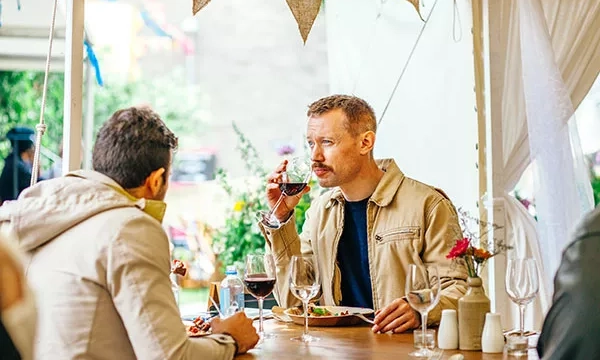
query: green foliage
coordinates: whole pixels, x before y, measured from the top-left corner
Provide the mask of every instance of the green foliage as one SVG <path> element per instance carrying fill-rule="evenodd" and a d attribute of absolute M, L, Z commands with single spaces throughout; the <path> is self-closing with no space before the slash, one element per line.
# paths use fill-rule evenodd
<path fill-rule="evenodd" d="M 161 76 L 154 76 L 149 79 L 143 79 L 131 82 L 107 81 L 104 87 L 96 87 L 94 94 L 94 133 L 118 109 L 135 105 L 147 104 L 157 111 L 172 130 L 181 137 L 181 144 L 192 141 L 198 136 L 206 116 L 201 112 L 203 97 L 197 87 L 181 86 L 187 82 L 179 71 L 175 71 Z M 0 71 L 0 132 L 0 139 L 14 126 L 27 126 L 34 129 L 39 120 L 44 76 L 43 72 L 19 71 Z M 48 129 L 42 138 L 42 145 L 57 154 L 62 140 L 63 123 L 64 73 L 49 73 L 48 87 L 44 117 Z M 3 160 L 10 151 L 10 142 L 0 141 L 0 156 Z"/>
<path fill-rule="evenodd" d="M 14 126 L 26 126 L 35 130 L 35 125 L 39 123 L 44 78 L 44 74 L 40 72 L 24 72 L 0 71 L 0 138 L 4 138 L 5 134 Z M 44 119 L 47 126 L 47 130 L 42 139 L 42 145 L 57 153 L 62 136 L 64 75 L 60 73 L 49 73 Z M 10 143 L 6 141 L 0 141 L 0 158 L 4 159 L 10 151 Z"/>
<path fill-rule="evenodd" d="M 201 93 L 199 88 L 181 84 L 186 84 L 186 80 L 180 71 L 176 70 L 165 74 L 129 82 L 117 81 L 108 83 L 102 88 L 97 88 L 95 92 L 95 107 L 94 111 L 95 125 L 95 132 L 117 110 L 122 108 L 139 105 L 148 105 L 160 115 L 170 129 L 179 137 L 183 144 L 197 140 L 207 116 L 201 112 L 204 97 Z"/>
<path fill-rule="evenodd" d="M 591 183 L 594 196 L 594 201 L 596 207 L 600 204 L 600 177 L 598 177 L 592 174 L 591 179 Z"/>
<path fill-rule="evenodd" d="M 265 240 L 257 224 L 258 222 L 256 215 L 258 211 L 268 209 L 265 197 L 265 185 L 264 180 L 267 176 L 267 172 L 254 146 L 234 123 L 233 127 L 238 137 L 238 143 L 237 147 L 243 160 L 248 173 L 255 175 L 257 181 L 251 182 L 246 182 L 242 189 L 233 186 L 231 180 L 223 169 L 219 169 L 217 173 L 217 179 L 232 201 L 231 209 L 227 214 L 227 218 L 224 226 L 218 230 L 214 238 L 215 249 L 223 266 L 234 265 L 239 268 L 243 268 L 246 255 L 264 251 Z M 299 233 L 305 220 L 305 214 L 310 205 L 311 199 L 310 194 L 305 194 L 295 210 L 295 219 Z"/>

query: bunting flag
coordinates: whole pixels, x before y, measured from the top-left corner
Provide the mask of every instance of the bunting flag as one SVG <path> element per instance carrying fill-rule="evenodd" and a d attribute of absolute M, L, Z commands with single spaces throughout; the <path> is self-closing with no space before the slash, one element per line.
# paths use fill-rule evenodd
<path fill-rule="evenodd" d="M 316 18 L 319 12 L 321 4 L 321 0 L 286 0 L 287 3 L 298 25 L 299 30 L 304 43 L 305 43 Z"/>
<path fill-rule="evenodd" d="M 94 69 L 95 75 L 97 82 L 98 85 L 102 87 L 103 85 L 103 81 L 98 60 L 92 46 L 88 40 L 84 40 L 84 45 L 88 60 L 90 64 Z"/>
<path fill-rule="evenodd" d="M 210 1 L 211 0 L 193 0 L 192 12 L 193 14 L 194 15 L 207 5 Z"/>
<path fill-rule="evenodd" d="M 323 0 L 286 0 L 287 3 L 298 25 L 299 30 L 304 43 L 306 43 L 309 34 L 316 18 L 319 12 Z M 194 16 L 212 0 L 193 0 L 192 12 Z M 413 5 L 419 17 L 423 21 L 425 21 L 421 15 L 420 6 L 420 0 L 405 0 Z"/>
<path fill-rule="evenodd" d="M 406 0 L 409 2 L 414 6 L 419 16 L 422 21 L 425 21 L 422 16 L 420 10 L 420 0 Z"/>

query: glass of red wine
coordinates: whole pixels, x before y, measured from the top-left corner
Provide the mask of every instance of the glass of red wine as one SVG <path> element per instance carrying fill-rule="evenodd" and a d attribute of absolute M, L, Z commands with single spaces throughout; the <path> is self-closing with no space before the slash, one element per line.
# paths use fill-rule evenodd
<path fill-rule="evenodd" d="M 312 173 L 312 165 L 310 160 L 305 158 L 297 157 L 290 160 L 287 165 L 285 170 L 282 174 L 282 180 L 279 184 L 279 187 L 281 194 L 278 200 L 270 211 L 260 211 L 258 214 L 258 219 L 266 226 L 273 229 L 277 229 L 281 227 L 281 223 L 274 214 L 276 210 L 286 196 L 295 196 L 302 192 L 307 185 Z"/>
<path fill-rule="evenodd" d="M 263 326 L 263 301 L 273 290 L 276 282 L 275 273 L 275 267 L 273 257 L 269 254 L 251 254 L 246 256 L 246 262 L 244 279 L 244 283 L 248 291 L 257 299 L 259 308 L 259 334 L 261 339 L 270 338 L 271 334 L 265 334 Z"/>

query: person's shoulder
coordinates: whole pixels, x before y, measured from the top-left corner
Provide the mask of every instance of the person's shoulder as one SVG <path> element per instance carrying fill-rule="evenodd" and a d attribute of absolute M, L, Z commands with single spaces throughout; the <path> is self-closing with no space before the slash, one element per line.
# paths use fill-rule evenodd
<path fill-rule="evenodd" d="M 599 206 L 585 215 L 579 223 L 576 228 L 573 235 L 572 241 L 565 247 L 564 254 L 568 259 L 579 259 L 582 257 L 595 258 L 600 255 L 600 208 Z"/>
<path fill-rule="evenodd" d="M 400 187 L 401 192 L 403 197 L 404 196 L 409 194 L 416 198 L 420 198 L 424 200 L 439 202 L 445 200 L 451 202 L 450 197 L 441 189 L 437 187 L 422 182 L 410 177 L 405 177 L 403 182 Z"/>
<path fill-rule="evenodd" d="M 596 208 L 585 215 L 580 222 L 576 228 L 574 236 L 575 240 L 587 238 L 593 236 L 600 237 L 600 207 L 596 207 Z"/>

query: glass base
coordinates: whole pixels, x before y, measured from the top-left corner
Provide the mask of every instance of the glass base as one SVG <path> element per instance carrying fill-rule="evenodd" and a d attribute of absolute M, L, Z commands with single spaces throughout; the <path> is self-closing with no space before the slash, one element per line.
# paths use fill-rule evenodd
<path fill-rule="evenodd" d="M 504 355 L 509 358 L 516 357 L 514 358 L 527 357 L 528 355 L 529 345 L 529 341 L 527 337 L 515 336 L 508 336 L 507 339 L 506 344 L 504 348 Z"/>
<path fill-rule="evenodd" d="M 263 339 L 271 339 L 276 337 L 276 335 L 271 333 L 261 332 L 258 333 L 261 342 Z"/>
<path fill-rule="evenodd" d="M 259 222 L 260 222 L 268 228 L 277 229 L 281 227 L 281 224 L 277 218 L 272 214 L 266 211 L 259 211 L 257 215 L 257 218 Z"/>
<path fill-rule="evenodd" d="M 317 337 L 306 334 L 303 334 L 303 335 L 296 337 L 291 338 L 290 340 L 295 341 L 297 341 L 307 343 L 318 341 L 321 340 Z"/>
<path fill-rule="evenodd" d="M 423 348 L 419 349 L 408 354 L 411 358 L 424 359 L 431 359 L 436 360 L 440 358 L 443 352 L 443 350 L 439 349 L 434 350 Z"/>

